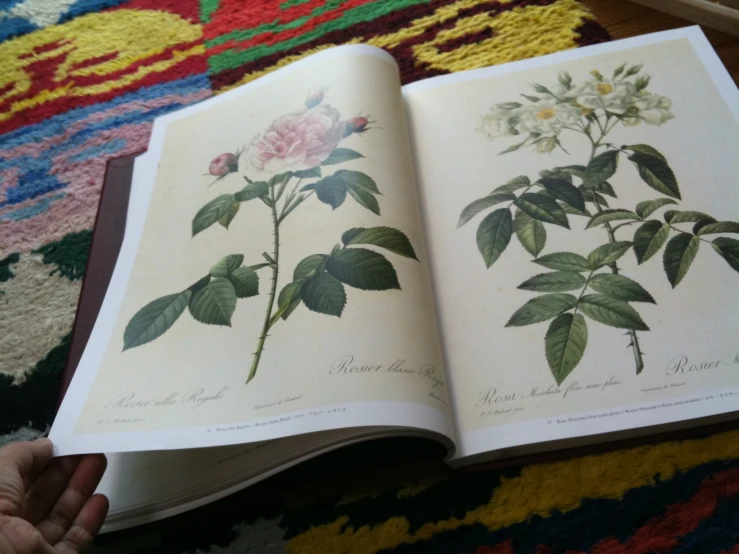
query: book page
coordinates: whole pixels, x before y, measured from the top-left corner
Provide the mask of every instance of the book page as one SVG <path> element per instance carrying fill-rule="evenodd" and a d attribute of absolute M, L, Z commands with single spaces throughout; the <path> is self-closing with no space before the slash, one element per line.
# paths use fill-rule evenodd
<path fill-rule="evenodd" d="M 346 47 L 320 53 L 216 98 L 157 120 L 150 144 L 141 200 L 130 210 L 137 218 L 128 222 L 123 248 L 99 319 L 51 434 L 59 453 L 180 448 L 259 441 L 297 433 L 366 425 L 411 426 L 451 435 L 448 404 L 397 67 L 387 54 L 372 47 Z"/>
<path fill-rule="evenodd" d="M 442 77 L 405 87 L 445 357 L 452 386 L 452 403 L 463 456 L 493 449 L 682 420 L 736 410 L 739 391 L 739 327 L 736 312 L 739 295 L 739 155 L 739 94 L 699 29 L 693 28 L 614 43 L 455 76 Z"/>

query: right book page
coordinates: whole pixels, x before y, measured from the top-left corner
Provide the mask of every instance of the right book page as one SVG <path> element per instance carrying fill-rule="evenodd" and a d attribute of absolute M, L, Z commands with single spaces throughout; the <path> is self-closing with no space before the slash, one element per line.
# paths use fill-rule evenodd
<path fill-rule="evenodd" d="M 679 421 L 737 410 L 739 403 L 739 186 L 739 93 L 698 27 L 632 39 L 417 83 L 404 89 L 410 124 L 436 298 L 461 456 L 533 443 Z"/>

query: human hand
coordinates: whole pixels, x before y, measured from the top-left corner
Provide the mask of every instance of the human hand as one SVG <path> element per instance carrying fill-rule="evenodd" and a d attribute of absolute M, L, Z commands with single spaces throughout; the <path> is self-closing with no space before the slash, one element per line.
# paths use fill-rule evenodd
<path fill-rule="evenodd" d="M 47 438 L 30 442 L 15 442 L 0 449 L 0 554 L 72 554 L 85 551 L 89 547 L 104 521 L 108 510 L 108 500 L 104 495 L 92 495 L 104 473 L 107 462 L 103 455 L 72 456 L 52 459 L 52 443 Z"/>

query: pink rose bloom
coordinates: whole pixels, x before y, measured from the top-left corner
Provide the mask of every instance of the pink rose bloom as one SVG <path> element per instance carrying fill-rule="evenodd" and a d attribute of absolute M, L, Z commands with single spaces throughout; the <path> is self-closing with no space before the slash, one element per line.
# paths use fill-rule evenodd
<path fill-rule="evenodd" d="M 238 163 L 238 158 L 235 154 L 229 153 L 225 153 L 218 156 L 211 161 L 209 168 L 209 173 L 214 176 L 224 176 L 232 172 L 237 171 Z"/>
<path fill-rule="evenodd" d="M 292 170 L 308 169 L 316 166 L 328 158 L 332 151 L 343 137 L 347 123 L 340 121 L 339 111 L 327 104 L 321 104 L 302 112 L 284 115 L 275 120 L 262 135 L 253 142 L 249 151 L 249 162 L 256 169 L 274 174 Z"/>

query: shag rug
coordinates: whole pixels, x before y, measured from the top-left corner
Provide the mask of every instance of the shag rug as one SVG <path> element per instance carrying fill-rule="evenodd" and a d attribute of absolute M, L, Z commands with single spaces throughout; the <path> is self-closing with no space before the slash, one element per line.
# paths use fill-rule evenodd
<path fill-rule="evenodd" d="M 400 65 L 404 82 L 543 54 L 609 40 L 609 34 L 575 0 L 0 0 L 0 443 L 43 436 L 52 421 L 107 160 L 145 149 L 154 118 L 251 80 L 314 51 L 349 42 L 374 44 L 389 51 Z M 201 509 L 157 524 L 99 538 L 97 552 L 306 553 L 414 552 L 496 554 L 583 552 L 602 554 L 668 552 L 739 553 L 739 431 L 697 440 L 667 443 L 499 471 L 483 470 L 459 475 L 433 469 L 346 485 L 342 494 L 253 505 L 249 490 Z"/>

